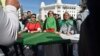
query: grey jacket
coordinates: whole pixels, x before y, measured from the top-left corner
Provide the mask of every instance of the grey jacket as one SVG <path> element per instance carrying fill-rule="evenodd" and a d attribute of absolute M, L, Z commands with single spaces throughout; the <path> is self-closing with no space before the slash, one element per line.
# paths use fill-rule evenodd
<path fill-rule="evenodd" d="M 19 24 L 18 19 L 17 13 L 17 9 L 13 6 L 11 5 L 7 5 L 4 11 L 3 9 L 0 5 L 0 45 L 5 45 L 6 46 L 11 44 L 14 43 L 17 38 L 17 32 Z"/>
<path fill-rule="evenodd" d="M 87 9 L 83 12 L 78 14 L 77 19 L 76 23 L 77 21 L 77 29 L 79 33 L 80 31 L 81 25 L 82 23 L 86 18 L 89 14 L 89 11 Z"/>

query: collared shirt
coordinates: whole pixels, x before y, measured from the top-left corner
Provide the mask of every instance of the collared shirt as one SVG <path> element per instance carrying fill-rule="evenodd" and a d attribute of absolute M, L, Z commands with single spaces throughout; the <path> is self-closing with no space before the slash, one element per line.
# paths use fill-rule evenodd
<path fill-rule="evenodd" d="M 17 10 L 14 6 L 10 5 L 8 5 L 4 8 L 6 9 L 4 11 L 1 5 L 0 8 L 0 45 L 9 45 L 13 43 L 14 43 L 14 42 L 17 38 L 17 33 L 19 25 L 18 19 Z"/>

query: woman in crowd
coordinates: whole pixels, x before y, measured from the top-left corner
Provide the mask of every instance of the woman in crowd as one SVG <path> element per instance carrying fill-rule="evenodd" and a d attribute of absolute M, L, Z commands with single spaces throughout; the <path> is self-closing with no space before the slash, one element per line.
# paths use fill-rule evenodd
<path fill-rule="evenodd" d="M 56 33 L 57 31 L 57 29 L 56 20 L 54 16 L 54 12 L 53 11 L 49 11 L 48 14 L 49 15 L 44 17 L 46 17 L 45 23 L 44 21 L 44 27 L 43 25 L 44 29 L 43 27 L 44 32 L 52 32 Z M 44 52 L 43 54 L 41 51 L 42 55 L 47 56 L 62 56 L 62 52 L 60 48 L 61 48 L 60 44 L 53 44 L 49 45 L 41 46 L 44 48 L 42 49 Z M 38 52 L 38 54 L 39 54 L 39 53 Z M 40 54 L 40 56 L 41 56 L 41 55 Z"/>
<path fill-rule="evenodd" d="M 72 18 L 68 12 L 66 12 L 63 14 L 63 18 L 64 18 L 60 24 L 61 26 L 60 25 L 61 29 L 60 27 L 60 32 L 64 34 L 70 35 L 75 33 L 75 19 L 74 21 L 73 16 Z"/>
<path fill-rule="evenodd" d="M 21 32 L 28 30 L 28 32 L 32 33 L 39 32 L 41 31 L 41 27 L 40 22 L 36 21 L 36 14 L 32 14 L 31 16 L 31 20 L 29 20 L 28 24 L 27 22 L 25 29 Z"/>
<path fill-rule="evenodd" d="M 42 29 L 46 32 L 56 32 L 57 30 L 55 17 L 54 19 L 54 12 L 53 11 L 49 11 L 48 14 L 48 18 L 47 16 L 44 24 L 44 29 Z"/>
<path fill-rule="evenodd" d="M 61 33 L 65 34 L 69 36 L 74 34 L 77 33 L 76 26 L 76 22 L 73 17 L 72 18 L 68 12 L 65 12 L 63 15 L 63 19 L 60 25 L 61 25 L 60 32 Z M 63 44 L 63 48 L 65 48 L 63 50 L 68 47 L 68 51 L 70 54 L 68 55 L 72 55 L 72 52 L 74 56 L 77 56 L 78 55 L 77 46 L 77 42 L 75 41 L 71 41 L 73 42 L 69 45 L 70 44 Z"/>

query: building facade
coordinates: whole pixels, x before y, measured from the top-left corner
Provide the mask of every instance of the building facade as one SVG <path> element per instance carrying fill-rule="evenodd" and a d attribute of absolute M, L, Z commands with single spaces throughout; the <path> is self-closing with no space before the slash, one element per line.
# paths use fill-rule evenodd
<path fill-rule="evenodd" d="M 55 13 L 60 15 L 61 19 L 63 19 L 63 13 L 66 12 L 67 12 L 76 19 L 77 17 L 77 15 L 80 10 L 80 6 L 79 6 L 76 4 L 64 4 L 63 5 L 62 0 L 56 0 L 56 3 L 54 4 L 47 5 L 43 2 L 41 2 L 40 11 L 40 15 L 42 20 L 44 21 L 45 19 L 45 15 L 47 15 L 48 11 L 53 11 Z"/>
<path fill-rule="evenodd" d="M 20 7 L 17 12 L 18 14 L 18 18 L 21 19 L 21 15 L 23 14 L 23 8 L 20 4 Z"/>

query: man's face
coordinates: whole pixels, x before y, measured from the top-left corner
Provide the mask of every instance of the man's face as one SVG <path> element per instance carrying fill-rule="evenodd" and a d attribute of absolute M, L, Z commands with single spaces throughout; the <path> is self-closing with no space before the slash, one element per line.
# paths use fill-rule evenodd
<path fill-rule="evenodd" d="M 54 17 L 57 19 L 60 17 L 57 15 Z"/>
<path fill-rule="evenodd" d="M 25 16 L 23 15 L 20 17 L 23 19 L 25 19 Z"/>
<path fill-rule="evenodd" d="M 31 16 L 31 12 L 28 12 L 27 15 L 30 16 Z"/>

